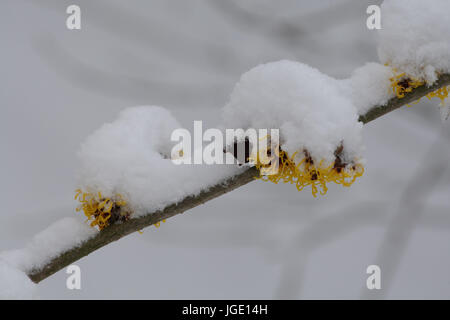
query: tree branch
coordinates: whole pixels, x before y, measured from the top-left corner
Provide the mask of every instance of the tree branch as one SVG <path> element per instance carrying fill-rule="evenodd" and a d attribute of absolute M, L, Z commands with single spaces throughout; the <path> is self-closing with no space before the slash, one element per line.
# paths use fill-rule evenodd
<path fill-rule="evenodd" d="M 100 248 L 129 234 L 137 231 L 163 220 L 184 212 L 233 190 L 254 180 L 259 174 L 258 170 L 252 167 L 239 174 L 205 190 L 196 195 L 188 196 L 176 204 L 172 204 L 161 210 L 149 213 L 141 217 L 131 219 L 125 222 L 118 224 L 113 224 L 104 229 L 80 245 L 69 250 L 54 258 L 43 267 L 39 269 L 34 269 L 28 272 L 30 279 L 37 283 L 50 276 L 65 267 Z M 442 87 L 450 85 L 450 74 L 444 74 L 439 77 L 435 84 L 429 87 L 424 85 L 415 89 L 411 92 L 406 94 L 404 98 L 393 98 L 386 104 L 382 106 L 375 106 L 369 110 L 366 114 L 360 116 L 358 120 L 365 124 L 404 105 L 412 102 Z"/>
<path fill-rule="evenodd" d="M 400 99 L 396 97 L 392 99 L 386 104 L 382 106 L 375 106 L 369 110 L 366 114 L 360 116 L 358 120 L 365 124 L 380 117 L 385 114 L 395 110 L 405 105 L 413 102 L 440 88 L 450 85 L 450 74 L 442 74 L 439 78 L 432 86 L 428 86 L 424 85 L 419 87 L 408 93 L 402 98 Z"/>

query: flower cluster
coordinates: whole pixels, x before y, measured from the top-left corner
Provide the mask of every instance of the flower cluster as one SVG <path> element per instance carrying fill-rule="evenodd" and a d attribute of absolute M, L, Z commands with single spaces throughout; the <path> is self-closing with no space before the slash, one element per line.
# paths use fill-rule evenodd
<path fill-rule="evenodd" d="M 391 87 L 397 98 L 404 98 L 405 94 L 411 92 L 415 89 L 425 84 L 425 82 L 419 79 L 414 78 L 409 76 L 404 73 L 399 73 L 397 69 L 393 68 L 392 69 L 395 75 L 390 78 Z M 444 105 L 444 100 L 448 97 L 450 86 L 448 87 L 443 87 L 436 90 L 426 95 L 427 99 L 438 98 L 441 100 L 441 106 Z M 421 100 L 419 99 L 417 102 Z"/>
<path fill-rule="evenodd" d="M 129 214 L 119 209 L 127 204 L 126 202 L 120 194 L 115 195 L 113 198 L 102 196 L 101 192 L 85 192 L 80 189 L 76 190 L 75 200 L 79 200 L 80 204 L 76 209 L 77 212 L 82 210 L 87 218 L 87 221 L 91 221 L 90 226 L 93 227 L 98 227 L 99 230 L 102 230 L 113 222 L 118 220 L 125 221 L 129 219 Z"/>
<path fill-rule="evenodd" d="M 390 78 L 391 86 L 393 91 L 397 97 L 401 99 L 405 96 L 405 94 L 413 91 L 413 89 L 417 88 L 425 84 L 420 79 L 416 79 L 412 77 L 407 76 L 405 73 L 399 73 L 397 69 L 393 68 L 394 76 Z"/>
<path fill-rule="evenodd" d="M 264 155 L 259 153 L 251 159 L 255 166 L 260 172 L 258 179 L 265 181 L 269 181 L 276 184 L 279 182 L 294 184 L 299 192 L 308 186 L 311 186 L 312 194 L 315 198 L 318 193 L 325 195 L 328 190 L 327 183 L 332 182 L 348 187 L 352 185 L 358 177 L 362 176 L 364 172 L 364 166 L 360 163 L 344 163 L 341 159 L 341 154 L 344 148 L 341 146 L 335 151 L 335 161 L 329 165 L 325 164 L 323 160 L 317 165 L 306 150 L 303 151 L 303 155 L 300 157 L 299 153 L 295 152 L 291 157 L 284 151 L 280 149 L 278 152 L 279 166 L 277 171 L 267 174 L 263 174 L 263 169 L 269 169 L 269 165 L 260 160 Z M 295 159 L 299 159 L 298 163 Z"/>

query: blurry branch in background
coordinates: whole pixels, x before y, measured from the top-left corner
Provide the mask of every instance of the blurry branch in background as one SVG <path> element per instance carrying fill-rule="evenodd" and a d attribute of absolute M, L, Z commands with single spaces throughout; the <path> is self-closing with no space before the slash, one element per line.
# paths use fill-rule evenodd
<path fill-rule="evenodd" d="M 387 229 L 383 240 L 378 249 L 377 255 L 374 261 L 378 264 L 383 272 L 383 283 L 382 290 L 374 290 L 370 291 L 364 288 L 362 292 L 361 297 L 365 299 L 372 298 L 380 299 L 386 297 L 393 282 L 402 257 L 415 226 L 421 215 L 425 210 L 425 202 L 439 184 L 441 178 L 449 166 L 447 154 L 448 154 L 448 149 L 444 147 L 450 138 L 445 130 L 443 130 L 439 137 L 426 154 L 413 177 L 404 190 L 397 205 L 398 209 L 387 224 Z"/>
<path fill-rule="evenodd" d="M 178 203 L 167 206 L 165 209 L 154 212 L 151 212 L 144 216 L 126 221 L 120 224 L 115 224 L 111 225 L 99 232 L 94 236 L 77 247 L 73 248 L 54 258 L 43 267 L 37 270 L 31 270 L 27 275 L 35 282 L 39 282 L 72 263 L 100 248 L 129 234 L 140 230 L 151 225 L 186 211 L 233 190 L 254 180 L 259 174 L 258 170 L 254 168 L 249 168 L 239 174 L 205 190 L 196 195 L 188 196 Z M 394 98 L 389 101 L 386 105 L 373 107 L 365 114 L 359 117 L 361 122 L 367 123 L 410 102 L 414 101 L 439 88 L 450 85 L 450 74 L 443 74 L 433 86 L 422 86 L 407 94 L 402 99 Z"/>
<path fill-rule="evenodd" d="M 283 260 L 279 285 L 277 289 L 275 298 L 280 299 L 297 299 L 301 293 L 302 285 L 310 255 L 316 250 L 335 240 L 343 237 L 353 231 L 361 227 L 372 225 L 375 223 L 382 224 L 386 219 L 386 204 L 374 201 L 363 201 L 350 206 L 329 217 L 324 217 L 313 222 L 304 229 L 302 229 L 289 245 L 284 249 Z"/>
<path fill-rule="evenodd" d="M 382 228 L 390 223 L 388 212 L 390 204 L 377 201 L 364 201 L 336 213 L 329 217 L 318 219 L 300 231 L 290 244 L 284 248 L 282 259 L 282 265 L 279 284 L 275 295 L 275 299 L 297 299 L 301 297 L 310 261 L 311 255 L 316 251 L 336 241 L 345 237 L 361 228 L 375 226 Z M 405 241 L 400 244 L 389 243 L 395 247 L 389 250 L 389 254 L 382 254 L 386 247 L 380 248 L 380 253 L 375 260 L 380 265 L 382 272 L 382 291 L 370 292 L 364 287 L 361 295 L 363 299 L 384 297 L 389 291 L 389 286 L 385 283 L 392 284 L 394 274 L 386 274 L 385 269 L 394 273 L 399 264 L 403 251 L 406 247 L 407 236 L 403 235 L 414 230 L 407 227 L 399 231 L 400 235 Z M 428 216 L 422 220 L 419 213 L 410 219 L 426 228 L 433 229 L 445 229 L 447 233 L 450 226 L 447 207 L 434 207 L 426 209 Z M 365 274 L 359 269 L 355 272 L 361 275 L 361 282 L 365 283 Z M 403 219 L 409 219 L 409 215 L 404 214 Z M 407 206 L 410 211 L 406 213 L 412 213 L 411 206 Z M 388 265 L 391 261 L 391 257 L 395 257 L 392 261 L 392 266 Z M 424 211 L 422 204 L 418 209 Z M 416 200 L 413 204 L 419 204 Z M 344 299 L 345 296 L 338 296 Z"/>
<path fill-rule="evenodd" d="M 210 33 L 198 34 L 189 32 L 189 28 L 182 28 L 178 25 L 170 22 L 164 17 L 146 14 L 145 11 L 138 12 L 130 10 L 128 6 L 110 1 L 102 1 L 90 1 L 84 5 L 89 12 L 89 16 L 82 19 L 86 25 L 94 28 L 97 32 L 101 31 L 118 40 L 115 50 L 124 52 L 131 45 L 148 53 L 147 56 L 158 57 L 158 61 L 168 63 L 178 69 L 188 61 L 190 68 L 199 69 L 210 67 L 210 71 L 233 76 L 232 69 L 242 70 L 243 66 L 240 60 L 242 53 L 237 47 L 228 45 L 218 38 L 212 37 Z M 35 2 L 37 5 L 54 12 L 60 12 L 60 0 Z M 214 56 L 220 58 L 220 63 L 215 62 Z M 152 9 L 151 2 L 147 8 Z M 134 61 L 122 61 L 128 63 Z"/>

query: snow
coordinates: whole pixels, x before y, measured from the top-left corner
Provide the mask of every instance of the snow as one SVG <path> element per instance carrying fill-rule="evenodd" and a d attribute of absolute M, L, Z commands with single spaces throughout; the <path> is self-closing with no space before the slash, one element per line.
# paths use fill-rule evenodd
<path fill-rule="evenodd" d="M 358 122 L 357 110 L 349 96 L 341 91 L 342 83 L 335 79 L 323 74 L 318 70 L 298 62 L 284 60 L 260 65 L 254 68 L 243 75 L 232 92 L 229 103 L 223 109 L 223 121 L 225 126 L 233 128 L 279 128 L 282 149 L 292 155 L 297 151 L 308 150 L 314 161 L 330 163 L 334 161 L 334 152 L 343 141 L 345 155 L 348 160 L 361 157 L 362 145 L 361 130 L 363 125 Z"/>
<path fill-rule="evenodd" d="M 341 89 L 352 101 L 355 106 L 358 110 L 358 114 L 363 115 L 374 106 L 387 104 L 388 100 L 395 96 L 391 88 L 389 79 L 394 75 L 392 69 L 381 64 L 372 62 L 354 70 L 350 78 L 341 80 Z"/>
<path fill-rule="evenodd" d="M 437 78 L 437 72 L 450 73 L 450 25 L 448 21 L 448 15 L 450 11 L 450 1 L 444 0 L 425 1 L 421 0 L 385 0 L 381 7 L 382 28 L 379 32 L 379 38 L 378 53 L 381 63 L 387 63 L 410 76 L 419 79 L 424 80 L 431 85 Z"/>
<path fill-rule="evenodd" d="M 394 76 L 393 69 L 410 77 L 424 81 L 429 85 L 433 84 L 439 73 L 450 73 L 450 27 L 447 16 L 450 11 L 450 0 L 438 0 L 430 2 L 418 0 L 384 0 L 381 9 L 382 29 L 378 30 L 378 54 L 381 63 L 369 63 L 355 70 L 349 79 L 342 80 L 341 88 L 353 102 L 358 110 L 359 114 L 363 114 L 376 105 L 385 105 L 387 101 L 395 96 L 390 86 L 390 78 Z M 447 115 L 447 109 L 444 105 L 440 110 L 443 118 Z"/>
<path fill-rule="evenodd" d="M 232 165 L 176 165 L 170 159 L 171 150 L 175 143 L 170 140 L 172 131 L 181 127 L 167 109 L 155 106 L 140 106 L 126 109 L 119 114 L 117 119 L 111 123 L 105 124 L 91 135 L 82 145 L 79 155 L 81 166 L 79 181 L 79 187 L 84 190 L 99 191 L 106 197 L 112 197 L 117 194 L 121 194 L 131 209 L 134 217 L 163 208 L 167 205 L 178 202 L 188 195 L 194 195 L 223 180 L 240 172 L 240 169 Z"/>
<path fill-rule="evenodd" d="M 0 299 L 33 299 L 36 286 L 28 277 L 24 272 L 17 269 L 13 267 L 6 262 L 0 259 Z"/>
<path fill-rule="evenodd" d="M 71 217 L 67 217 L 57 221 L 44 230 L 39 233 L 22 249 L 8 251 L 0 253 L 0 259 L 3 259 L 15 267 L 25 272 L 41 268 L 47 262 L 69 249 L 76 247 L 97 233 L 96 229 L 89 227 L 81 218 Z"/>

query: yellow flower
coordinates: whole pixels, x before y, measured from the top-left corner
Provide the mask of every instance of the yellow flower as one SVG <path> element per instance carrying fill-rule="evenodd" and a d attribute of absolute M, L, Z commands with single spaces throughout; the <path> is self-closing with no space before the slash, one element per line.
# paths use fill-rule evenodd
<path fill-rule="evenodd" d="M 126 205 L 126 202 L 119 193 L 112 198 L 102 196 L 101 192 L 85 192 L 80 189 L 76 189 L 75 200 L 79 200 L 80 204 L 76 209 L 77 212 L 82 210 L 90 223 L 90 227 L 97 227 L 100 231 L 109 225 L 113 209 L 117 209 Z M 130 214 L 126 214 L 121 213 L 118 218 L 119 220 L 123 221 L 128 220 Z"/>
<path fill-rule="evenodd" d="M 279 164 L 278 171 L 267 174 L 263 174 L 264 170 L 269 168 L 270 164 L 265 164 L 261 161 L 262 155 L 268 151 L 258 153 L 252 160 L 255 164 L 256 168 L 260 171 L 260 176 L 256 179 L 259 179 L 277 184 L 280 182 L 294 184 L 299 192 L 308 186 L 311 186 L 312 195 L 316 197 L 318 193 L 325 195 L 328 189 L 327 182 L 334 182 L 343 186 L 348 187 L 352 185 L 357 178 L 363 175 L 364 171 L 362 164 L 343 164 L 338 155 L 335 161 L 327 167 L 322 160 L 317 166 L 309 155 L 307 151 L 304 151 L 304 157 L 297 163 L 295 162 L 296 152 L 290 158 L 284 150 L 279 150 Z"/>

